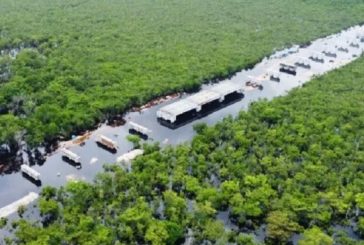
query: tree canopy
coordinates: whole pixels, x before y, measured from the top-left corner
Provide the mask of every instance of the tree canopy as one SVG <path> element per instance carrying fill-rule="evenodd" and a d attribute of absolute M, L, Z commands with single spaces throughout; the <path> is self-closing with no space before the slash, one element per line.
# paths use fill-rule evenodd
<path fill-rule="evenodd" d="M 295 44 L 303 44 L 321 36 L 333 33 L 362 21 L 364 6 L 363 1 L 327 0 L 287 0 L 271 1 L 268 5 L 266 0 L 247 1 L 235 0 L 169 0 L 140 0 L 136 1 L 118 0 L 78 0 L 68 1 L 36 0 L 32 1 L 2 0 L 0 6 L 0 54 L 0 82 L 0 132 L 0 143 L 12 143 L 16 132 L 21 131 L 31 147 L 62 136 L 66 137 L 93 126 L 98 122 L 125 111 L 135 105 L 140 105 L 155 97 L 172 92 L 192 89 L 210 79 L 225 77 L 241 69 L 252 65 L 275 50 Z"/>
<path fill-rule="evenodd" d="M 364 57 L 352 64 L 315 79 L 304 86 L 272 101 L 260 101 L 252 104 L 248 111 L 242 111 L 237 118 L 228 117 L 211 127 L 199 125 L 197 134 L 190 143 L 161 149 L 157 145 L 145 145 L 145 154 L 132 161 L 132 172 L 126 172 L 118 165 L 105 165 L 105 172 L 99 174 L 94 183 L 73 182 L 57 190 L 50 188 L 44 189 L 39 204 L 42 224 L 20 221 L 16 233 L 15 243 L 22 244 L 178 244 L 191 237 L 196 244 L 206 243 L 219 244 L 233 243 L 240 244 L 254 244 L 259 242 L 254 236 L 254 232 L 263 231 L 266 244 L 284 244 L 290 242 L 296 234 L 300 244 L 358 244 L 362 243 L 343 229 L 337 230 L 337 226 L 345 227 L 358 237 L 363 238 L 364 230 L 364 181 L 364 68 Z"/>

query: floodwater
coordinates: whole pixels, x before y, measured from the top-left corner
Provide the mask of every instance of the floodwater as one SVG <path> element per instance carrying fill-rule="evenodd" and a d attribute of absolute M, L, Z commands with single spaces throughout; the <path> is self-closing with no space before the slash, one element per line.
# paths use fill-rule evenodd
<path fill-rule="evenodd" d="M 244 93 L 244 98 L 240 98 L 227 104 L 205 116 L 174 129 L 162 125 L 157 121 L 156 113 L 158 109 L 179 99 L 175 98 L 139 112 L 131 112 L 126 114 L 124 118 L 127 122 L 132 121 L 138 123 L 152 130 L 148 141 L 159 142 L 163 145 L 178 144 L 191 140 L 194 135 L 193 125 L 198 122 L 203 122 L 211 125 L 230 115 L 235 116 L 242 110 L 246 110 L 251 102 L 266 98 L 271 99 L 275 97 L 284 95 L 293 88 L 299 87 L 316 75 L 320 75 L 351 62 L 360 56 L 364 51 L 364 43 L 357 38 L 358 33 L 364 36 L 364 26 L 356 26 L 335 35 L 313 41 L 309 46 L 302 48 L 296 46 L 276 53 L 270 57 L 263 60 L 252 69 L 239 72 L 226 81 L 231 81 L 245 87 L 245 83 L 252 77 L 258 78 L 263 86 L 263 90 L 247 88 Z M 71 145 L 69 149 L 81 156 L 81 169 L 64 161 L 58 150 L 49 156 L 43 164 L 31 166 L 41 174 L 41 187 L 24 177 L 20 172 L 0 176 L 0 207 L 5 206 L 21 198 L 31 192 L 39 192 L 42 185 L 48 185 L 58 187 L 71 180 L 79 179 L 88 181 L 92 181 L 96 174 L 102 170 L 102 165 L 115 162 L 117 157 L 129 151 L 133 148 L 132 144 L 125 139 L 129 133 L 128 123 L 123 126 L 113 127 L 104 124 L 93 132 L 84 145 Z M 268 71 L 279 72 L 279 63 L 293 63 L 301 58 L 307 58 L 314 53 L 319 53 L 328 48 L 338 53 L 336 58 L 325 57 L 325 63 L 310 61 L 311 69 L 298 67 L 296 76 L 280 72 L 281 82 L 270 81 L 266 75 Z M 118 149 L 116 153 L 110 152 L 98 146 L 94 141 L 100 133 L 118 142 Z M 338 46 L 344 46 L 348 48 L 348 52 L 338 51 Z M 360 47 L 353 47 L 349 44 L 353 41 L 359 43 Z M 202 85 L 202 90 L 213 85 Z M 179 97 L 188 96 L 184 94 Z"/>

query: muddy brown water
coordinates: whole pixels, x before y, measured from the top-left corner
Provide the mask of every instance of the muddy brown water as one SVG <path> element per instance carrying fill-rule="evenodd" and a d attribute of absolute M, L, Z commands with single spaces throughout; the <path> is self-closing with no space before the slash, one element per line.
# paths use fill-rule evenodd
<path fill-rule="evenodd" d="M 140 124 L 153 131 L 147 141 L 154 142 L 160 142 L 161 146 L 168 145 L 174 145 L 189 141 L 195 134 L 193 127 L 194 123 L 202 122 L 212 125 L 228 115 L 236 116 L 242 110 L 247 110 L 250 104 L 261 99 L 271 99 L 275 97 L 284 95 L 294 88 L 300 87 L 314 76 L 320 75 L 349 63 L 361 56 L 364 51 L 364 43 L 356 36 L 359 34 L 364 36 L 364 26 L 355 26 L 339 33 L 313 41 L 310 45 L 301 48 L 297 46 L 277 52 L 263 60 L 250 70 L 242 70 L 230 78 L 223 81 L 231 81 L 245 87 L 245 83 L 252 77 L 260 79 L 263 86 L 263 90 L 247 88 L 243 98 L 237 98 L 224 105 L 215 108 L 198 118 L 189 118 L 190 120 L 174 129 L 162 125 L 157 119 L 156 114 L 157 110 L 166 105 L 174 102 L 189 95 L 185 94 L 138 112 L 130 112 L 125 115 L 126 122 L 132 121 Z M 40 192 L 42 186 L 48 185 L 58 187 L 63 185 L 68 181 L 76 179 L 91 181 L 102 169 L 103 164 L 114 163 L 117 157 L 131 150 L 134 146 L 125 139 L 129 134 L 129 127 L 127 123 L 122 126 L 112 127 L 104 124 L 94 131 L 84 145 L 74 145 L 67 148 L 81 156 L 81 167 L 75 166 L 63 160 L 59 151 L 53 152 L 43 164 L 31 166 L 41 174 L 41 185 L 33 182 L 26 178 L 19 172 L 0 176 L 0 207 L 7 205 L 23 197 L 31 191 Z M 335 58 L 324 56 L 325 63 L 310 61 L 311 68 L 297 67 L 297 76 L 280 72 L 281 82 L 271 81 L 265 74 L 270 71 L 279 72 L 279 63 L 293 64 L 298 59 L 307 58 L 314 53 L 320 53 L 328 48 L 336 51 L 337 57 Z M 105 135 L 118 143 L 118 149 L 115 154 L 100 147 L 94 141 L 99 134 Z M 360 43 L 359 48 L 350 46 L 351 40 Z M 348 48 L 348 52 L 337 51 L 339 46 L 344 46 Z M 213 85 L 210 84 L 202 85 L 201 90 L 207 89 Z M 221 214 L 221 219 L 225 215 Z"/>

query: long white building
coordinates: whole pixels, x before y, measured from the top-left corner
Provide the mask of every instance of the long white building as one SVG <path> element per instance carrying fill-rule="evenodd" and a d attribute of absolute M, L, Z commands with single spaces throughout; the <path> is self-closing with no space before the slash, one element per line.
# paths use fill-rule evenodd
<path fill-rule="evenodd" d="M 206 90 L 203 90 L 197 93 L 186 98 L 173 103 L 163 107 L 157 111 L 157 117 L 170 122 L 173 123 L 177 120 L 177 117 L 183 114 L 190 112 L 197 112 L 201 111 L 202 107 L 205 105 L 215 101 L 223 102 L 225 99 L 225 97 L 231 94 L 236 93 L 242 94 L 244 89 L 240 86 L 231 82 L 224 82 L 216 85 Z"/>

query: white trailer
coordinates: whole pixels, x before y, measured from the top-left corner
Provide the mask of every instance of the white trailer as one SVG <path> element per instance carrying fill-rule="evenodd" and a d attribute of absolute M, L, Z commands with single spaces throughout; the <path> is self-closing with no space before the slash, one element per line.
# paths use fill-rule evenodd
<path fill-rule="evenodd" d="M 63 150 L 62 148 L 62 156 L 63 156 L 76 163 L 81 163 L 80 160 L 81 162 L 81 157 L 69 150 L 64 148 Z"/>
<path fill-rule="evenodd" d="M 21 171 L 30 177 L 37 181 L 41 180 L 40 179 L 40 173 L 39 173 L 35 170 L 33 169 L 29 166 L 25 164 L 22 164 L 21 167 Z"/>
<path fill-rule="evenodd" d="M 96 141 L 97 142 L 102 145 L 113 150 L 116 150 L 118 146 L 117 147 L 117 142 L 116 142 L 109 138 L 103 135 L 99 135 L 99 136 Z"/>
<path fill-rule="evenodd" d="M 129 124 L 130 128 L 134 130 L 135 130 L 135 131 L 147 136 L 152 132 L 151 130 L 145 127 L 134 122 L 130 121 Z"/>

